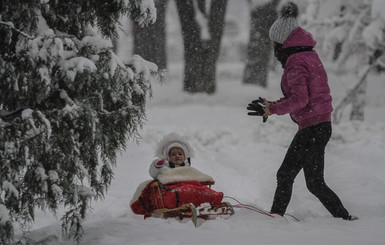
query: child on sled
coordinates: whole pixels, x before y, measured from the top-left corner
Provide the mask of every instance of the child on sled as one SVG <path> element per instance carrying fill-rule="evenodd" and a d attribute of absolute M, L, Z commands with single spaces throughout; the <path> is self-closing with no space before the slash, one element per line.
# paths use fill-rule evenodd
<path fill-rule="evenodd" d="M 191 166 L 191 158 L 194 153 L 193 149 L 186 139 L 174 133 L 171 133 L 162 139 L 157 146 L 156 153 L 156 159 L 150 164 L 149 172 L 153 180 L 142 183 L 138 188 L 131 202 L 131 208 L 135 214 L 142 214 L 148 217 L 158 213 L 170 213 L 176 211 L 185 212 L 186 208 L 182 207 L 188 207 L 189 212 L 202 204 L 207 203 L 214 207 L 226 207 L 222 214 L 228 214 L 231 206 L 222 204 L 223 194 L 210 188 L 215 183 L 212 177 L 201 172 Z M 195 220 L 197 215 L 195 211 Z"/>

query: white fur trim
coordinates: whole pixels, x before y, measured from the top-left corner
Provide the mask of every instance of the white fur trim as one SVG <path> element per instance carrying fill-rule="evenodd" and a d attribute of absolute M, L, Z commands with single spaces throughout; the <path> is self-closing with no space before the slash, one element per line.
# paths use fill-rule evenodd
<path fill-rule="evenodd" d="M 164 172 L 157 177 L 161 184 L 166 184 L 178 182 L 188 181 L 209 182 L 214 182 L 214 179 L 210 176 L 201 172 L 198 170 L 192 167 L 184 166 L 186 167 L 181 167 L 170 169 Z"/>

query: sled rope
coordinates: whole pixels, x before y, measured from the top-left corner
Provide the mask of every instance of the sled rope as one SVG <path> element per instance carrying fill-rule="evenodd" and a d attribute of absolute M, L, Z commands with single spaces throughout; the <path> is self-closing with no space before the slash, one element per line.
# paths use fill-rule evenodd
<path fill-rule="evenodd" d="M 257 212 L 261 214 L 263 214 L 273 218 L 275 218 L 274 216 L 263 210 L 259 209 L 259 208 L 252 205 L 244 204 L 239 201 L 236 199 L 232 197 L 226 196 L 224 196 L 224 198 L 228 198 L 233 200 L 234 201 L 238 203 L 238 204 L 232 206 L 235 208 L 243 208 Z"/>
<path fill-rule="evenodd" d="M 233 208 L 244 208 L 258 213 L 263 214 L 272 218 L 274 218 L 276 217 L 272 215 L 274 214 L 282 215 L 286 215 L 293 218 L 294 220 L 299 221 L 299 219 L 298 219 L 292 215 L 288 214 L 284 214 L 272 213 L 267 212 L 257 207 L 252 205 L 246 204 L 241 203 L 241 202 L 234 198 L 229 196 L 225 196 L 222 198 L 227 198 L 232 200 L 238 203 L 239 204 L 233 205 L 232 204 Z"/>

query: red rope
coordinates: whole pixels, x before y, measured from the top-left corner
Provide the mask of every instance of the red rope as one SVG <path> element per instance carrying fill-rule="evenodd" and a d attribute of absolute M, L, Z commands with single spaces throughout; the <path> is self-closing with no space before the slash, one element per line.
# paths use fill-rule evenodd
<path fill-rule="evenodd" d="M 257 207 L 252 205 L 244 204 L 240 202 L 236 199 L 232 197 L 226 196 L 222 197 L 224 198 L 228 198 L 233 200 L 234 201 L 238 203 L 239 204 L 233 205 L 231 205 L 235 208 L 243 208 L 254 211 L 254 212 L 258 212 L 258 213 L 266 215 L 270 217 L 274 218 L 276 217 L 272 215 L 275 214 L 277 214 L 282 216 L 285 215 L 289 216 L 296 220 L 297 221 L 299 221 L 299 219 L 298 219 L 292 215 L 288 214 L 284 214 L 272 213 L 267 212 Z"/>
<path fill-rule="evenodd" d="M 240 202 L 236 199 L 232 197 L 226 196 L 224 196 L 224 198 L 228 198 L 233 200 L 239 204 L 237 205 L 233 205 L 233 207 L 238 208 L 243 208 L 251 210 L 259 213 L 262 214 L 266 215 L 270 217 L 275 218 L 274 216 L 263 210 L 259 209 L 259 208 L 252 205 L 244 204 Z"/>

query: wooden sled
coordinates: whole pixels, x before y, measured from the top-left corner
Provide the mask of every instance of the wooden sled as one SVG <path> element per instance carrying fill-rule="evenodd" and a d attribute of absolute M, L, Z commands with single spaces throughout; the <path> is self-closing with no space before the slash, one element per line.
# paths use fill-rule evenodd
<path fill-rule="evenodd" d="M 228 217 L 234 214 L 233 208 L 231 204 L 227 202 L 222 202 L 221 204 L 213 206 L 205 206 L 195 207 L 195 205 L 191 203 L 187 204 L 184 204 L 179 207 L 170 209 L 165 207 L 164 202 L 162 198 L 161 191 L 161 187 L 159 182 L 152 182 L 151 186 L 153 194 L 156 200 L 156 193 L 159 193 L 160 201 L 159 205 L 156 201 L 156 207 L 149 216 L 152 217 L 158 217 L 166 219 L 169 218 L 177 218 L 180 220 L 187 218 L 191 219 L 195 227 L 199 226 L 202 223 L 197 221 L 201 220 L 205 220 L 214 219 L 219 216 L 224 216 Z M 215 183 L 212 181 L 202 183 L 210 187 Z"/>

